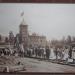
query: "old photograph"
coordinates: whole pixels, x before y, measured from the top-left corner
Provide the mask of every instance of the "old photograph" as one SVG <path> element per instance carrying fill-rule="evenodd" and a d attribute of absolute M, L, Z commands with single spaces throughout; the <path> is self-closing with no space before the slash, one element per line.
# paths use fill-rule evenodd
<path fill-rule="evenodd" d="M 60 73 L 73 72 L 74 74 L 75 70 L 75 4 L 47 4 L 23 3 L 25 4 L 17 3 L 1 3 L 0 6 L 0 72 L 51 72 Z"/>

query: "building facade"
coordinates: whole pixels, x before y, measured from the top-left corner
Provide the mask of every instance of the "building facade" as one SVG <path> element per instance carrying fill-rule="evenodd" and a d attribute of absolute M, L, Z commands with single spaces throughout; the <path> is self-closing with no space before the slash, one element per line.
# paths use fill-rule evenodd
<path fill-rule="evenodd" d="M 22 44 L 23 42 L 26 47 L 28 46 L 29 47 L 40 47 L 38 46 L 45 47 L 46 45 L 46 37 L 44 36 L 40 36 L 35 33 L 34 32 L 31 36 L 28 31 L 28 26 L 29 25 L 25 24 L 24 20 L 20 25 L 20 33 L 22 41 Z"/>
<path fill-rule="evenodd" d="M 19 33 L 21 37 L 21 41 L 24 45 L 26 48 L 28 45 L 28 26 L 24 21 L 23 19 L 22 24 L 21 22 L 19 29 L 20 27 L 20 29 Z"/>
<path fill-rule="evenodd" d="M 34 35 L 34 33 L 31 35 L 29 35 L 29 46 L 36 47 L 41 47 L 39 46 L 44 47 L 46 46 L 46 37 L 44 36 L 40 36 L 35 33 Z"/>

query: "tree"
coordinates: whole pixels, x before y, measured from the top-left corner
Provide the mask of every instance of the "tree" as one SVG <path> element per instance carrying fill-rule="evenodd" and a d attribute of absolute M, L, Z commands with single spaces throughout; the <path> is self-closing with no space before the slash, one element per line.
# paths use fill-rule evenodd
<path fill-rule="evenodd" d="M 73 38 L 73 42 L 75 42 L 75 37 L 71 37 Z"/>
<path fill-rule="evenodd" d="M 72 36 L 68 35 L 67 40 L 67 44 L 70 44 L 72 41 L 71 37 Z"/>
<path fill-rule="evenodd" d="M 5 37 L 5 43 L 8 43 L 9 41 L 8 37 Z"/>
<path fill-rule="evenodd" d="M 19 50 L 20 39 L 19 38 L 19 34 L 16 34 L 15 41 L 15 45 Z"/>
<path fill-rule="evenodd" d="M 9 40 L 10 44 L 12 44 L 13 46 L 14 42 L 14 35 L 12 31 L 10 31 L 9 34 Z"/>
<path fill-rule="evenodd" d="M 65 39 L 64 35 L 61 41 L 62 41 L 62 44 L 65 44 L 66 43 Z"/>
<path fill-rule="evenodd" d="M 0 42 L 2 39 L 0 34 L 0 36 Z"/>

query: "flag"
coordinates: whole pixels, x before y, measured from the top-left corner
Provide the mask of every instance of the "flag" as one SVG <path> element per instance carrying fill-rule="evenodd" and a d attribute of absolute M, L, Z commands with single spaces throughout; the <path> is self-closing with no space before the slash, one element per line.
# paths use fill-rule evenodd
<path fill-rule="evenodd" d="M 24 14 L 24 12 L 22 12 L 21 15 L 22 17 Z"/>

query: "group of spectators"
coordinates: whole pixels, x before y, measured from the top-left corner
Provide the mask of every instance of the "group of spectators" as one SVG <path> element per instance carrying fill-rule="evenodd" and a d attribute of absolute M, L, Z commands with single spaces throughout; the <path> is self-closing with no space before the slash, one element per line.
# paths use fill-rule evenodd
<path fill-rule="evenodd" d="M 49 59 L 50 54 L 50 50 L 47 46 L 47 48 L 42 48 L 38 47 L 36 48 L 27 48 L 25 51 L 25 55 L 31 57 L 32 57 L 45 58 Z"/>
<path fill-rule="evenodd" d="M 50 48 L 48 47 L 44 48 L 39 47 L 35 48 L 29 48 L 25 49 L 25 54 L 24 52 L 25 56 L 31 57 L 42 58 L 46 59 L 50 59 L 50 56 L 53 54 L 55 57 L 55 59 L 66 60 L 69 58 L 72 58 L 72 54 L 73 48 L 66 47 L 62 48 Z M 52 50 L 52 51 L 51 52 L 51 50 Z M 52 53 L 52 52 L 53 52 L 54 53 Z"/>
<path fill-rule="evenodd" d="M 72 56 L 69 56 L 73 53 L 71 52 L 73 49 L 70 50 L 69 48 L 54 48 L 50 47 L 52 48 L 46 47 L 47 48 L 41 47 L 34 47 L 32 48 L 26 48 L 22 51 L 23 50 L 16 50 L 18 49 L 13 50 L 7 49 L 9 48 L 3 49 L 1 49 L 0 52 L 0 57 L 3 53 L 3 55 L 15 55 L 23 57 L 27 56 L 28 57 L 42 58 L 46 59 L 50 59 L 51 51 L 52 49 L 53 51 L 53 53 L 56 58 L 54 59 L 59 59 L 64 60 Z M 12 53 L 12 51 L 13 51 L 13 52 Z"/>
<path fill-rule="evenodd" d="M 57 60 L 58 59 L 63 59 L 63 60 L 69 57 L 69 49 L 67 48 L 56 48 L 58 49 L 54 48 L 48 48 L 50 47 L 43 48 L 39 47 L 41 48 L 38 47 L 36 48 L 29 48 L 25 49 L 24 55 L 29 57 L 33 57 L 42 58 L 49 59 L 51 54 L 51 51 L 52 49 L 53 51 L 52 55 L 53 54 L 54 54 Z"/>
<path fill-rule="evenodd" d="M 8 48 L 3 48 L 1 49 L 0 50 L 0 56 L 6 55 L 10 55 L 11 54 Z"/>

